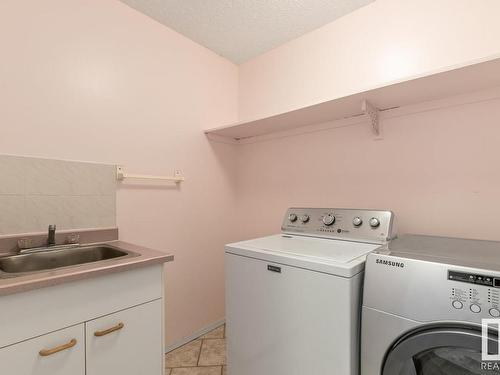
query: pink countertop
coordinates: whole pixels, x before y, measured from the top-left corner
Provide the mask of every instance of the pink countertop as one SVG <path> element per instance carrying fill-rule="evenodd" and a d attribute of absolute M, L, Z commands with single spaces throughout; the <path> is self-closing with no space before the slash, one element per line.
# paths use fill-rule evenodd
<path fill-rule="evenodd" d="M 151 265 L 173 261 L 174 255 L 116 240 L 114 241 L 107 241 L 101 243 L 117 247 L 123 250 L 135 253 L 137 256 L 110 259 L 101 261 L 63 268 L 33 273 L 15 277 L 4 278 L 0 278 L 0 295 L 5 295 L 12 294 L 64 283 L 89 278 Z"/>

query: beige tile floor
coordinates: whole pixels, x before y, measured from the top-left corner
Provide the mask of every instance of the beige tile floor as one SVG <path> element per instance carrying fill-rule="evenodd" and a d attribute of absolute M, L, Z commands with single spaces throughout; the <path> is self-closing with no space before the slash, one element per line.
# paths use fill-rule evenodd
<path fill-rule="evenodd" d="M 223 325 L 208 333 L 166 354 L 166 368 L 165 375 L 226 375 L 226 367 L 225 326 Z"/>

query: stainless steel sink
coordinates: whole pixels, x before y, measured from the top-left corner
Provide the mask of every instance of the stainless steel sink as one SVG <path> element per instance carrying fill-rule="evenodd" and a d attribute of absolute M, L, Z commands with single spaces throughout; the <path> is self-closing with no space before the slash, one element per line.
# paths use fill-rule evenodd
<path fill-rule="evenodd" d="M 93 246 L 82 246 L 58 249 L 52 249 L 48 248 L 44 250 L 30 253 L 8 256 L 0 258 L 0 270 L 3 277 L 8 277 L 17 276 L 23 274 L 74 266 L 90 263 L 126 257 L 136 256 L 137 254 L 129 252 L 107 245 L 95 245 Z"/>

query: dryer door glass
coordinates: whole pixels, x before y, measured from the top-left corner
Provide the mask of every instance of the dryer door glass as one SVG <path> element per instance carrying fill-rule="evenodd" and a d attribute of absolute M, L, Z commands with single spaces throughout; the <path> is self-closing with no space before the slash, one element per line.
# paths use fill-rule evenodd
<path fill-rule="evenodd" d="M 382 373 L 384 375 L 481 375 L 486 374 L 491 375 L 491 369 L 485 368 L 481 359 L 482 341 L 481 332 L 475 328 L 467 327 L 450 327 L 448 328 L 431 328 L 406 335 L 396 342 L 387 354 Z M 498 353 L 498 337 L 496 332 L 490 334 L 488 340 L 488 351 L 494 354 Z"/>
<path fill-rule="evenodd" d="M 481 353 L 475 350 L 453 347 L 445 347 L 441 348 L 431 349 L 418 354 L 413 357 L 414 366 L 418 375 L 462 375 L 481 374 Z"/>

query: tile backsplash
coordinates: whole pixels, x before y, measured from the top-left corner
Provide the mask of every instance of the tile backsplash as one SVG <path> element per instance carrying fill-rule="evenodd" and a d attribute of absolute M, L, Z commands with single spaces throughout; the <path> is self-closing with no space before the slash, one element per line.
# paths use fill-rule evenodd
<path fill-rule="evenodd" d="M 99 164 L 15 156 L 0 155 L 0 235 L 37 232 L 46 231 L 49 224 L 56 224 L 58 229 L 105 228 L 116 226 L 116 173 L 114 165 Z"/>

